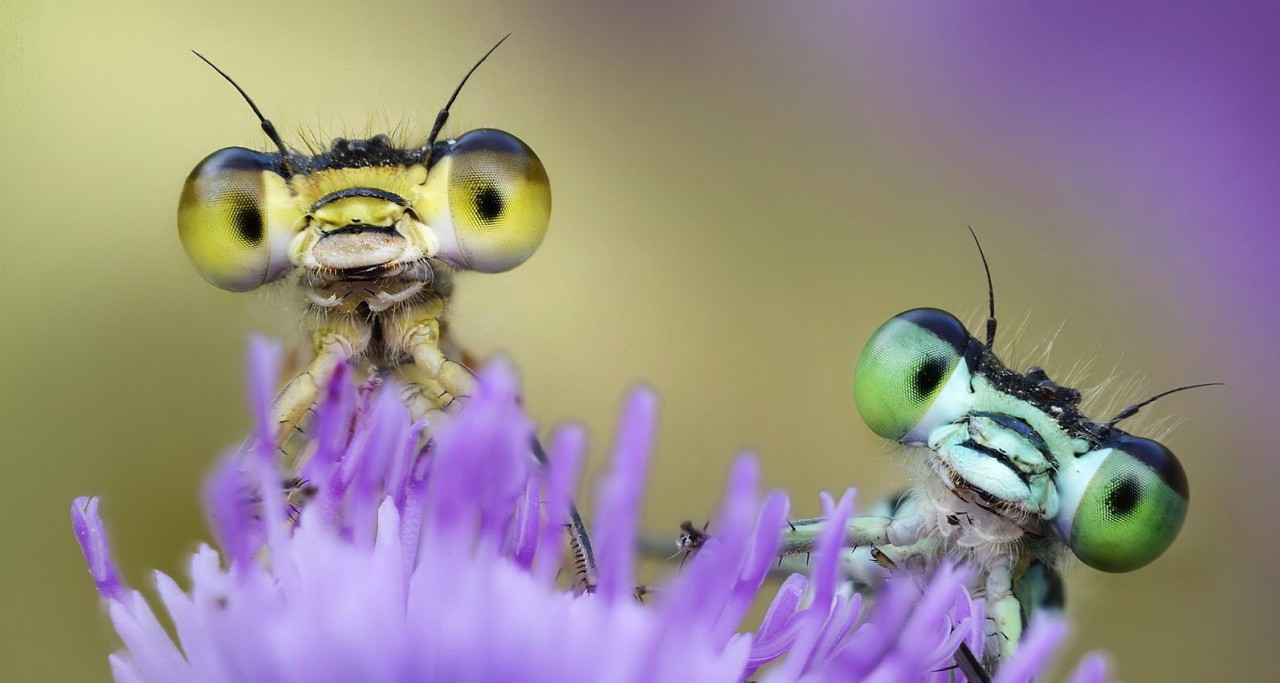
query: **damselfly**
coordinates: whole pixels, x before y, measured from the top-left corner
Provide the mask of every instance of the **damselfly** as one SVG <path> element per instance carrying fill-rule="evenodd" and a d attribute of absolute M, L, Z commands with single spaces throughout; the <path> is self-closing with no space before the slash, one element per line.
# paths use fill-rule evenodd
<path fill-rule="evenodd" d="M 990 310 L 984 342 L 974 337 L 953 314 L 934 308 L 912 309 L 892 317 L 871 336 L 858 359 L 854 375 L 854 397 L 863 420 L 879 436 L 915 448 L 921 474 L 913 487 L 878 515 L 852 518 L 845 529 L 845 543 L 862 554 L 862 563 L 851 565 L 851 580 L 866 586 L 889 567 L 928 570 L 943 556 L 962 559 L 977 569 L 988 612 L 987 664 L 993 667 L 1014 652 L 1032 610 L 1062 606 L 1062 584 L 1056 568 L 1068 553 L 1094 568 L 1111 572 L 1129 572 L 1152 562 L 1172 544 L 1186 518 L 1189 496 L 1187 477 L 1175 456 L 1159 442 L 1120 430 L 1116 425 L 1168 391 L 1098 421 L 1082 414 L 1080 391 L 1057 383 L 1039 366 L 1020 373 L 1006 366 L 994 352 L 996 318 L 990 272 L 984 253 Z M 810 552 L 823 519 L 793 521 L 783 532 L 783 556 Z"/>
<path fill-rule="evenodd" d="M 461 88 L 504 38 L 471 67 L 438 114 L 422 143 L 402 145 L 381 134 L 365 139 L 335 138 L 328 149 L 310 155 L 290 149 L 272 124 L 240 86 L 210 61 L 198 55 L 234 86 L 253 111 L 276 150 L 266 153 L 233 146 L 214 152 L 197 165 L 185 182 L 176 220 L 183 247 L 200 274 L 215 286 L 240 293 L 275 283 L 293 295 L 316 354 L 307 367 L 288 382 L 272 404 L 277 446 L 283 446 L 298 428 L 339 366 L 354 361 L 376 376 L 393 373 L 402 381 L 408 406 L 435 429 L 471 395 L 475 377 L 448 340 L 444 320 L 456 270 L 499 273 L 522 265 L 541 244 L 549 222 L 552 201 L 547 173 L 537 155 L 516 136 L 496 129 L 478 129 L 444 141 L 438 139 Z M 581 582 L 588 589 L 594 584 L 594 564 L 586 531 L 575 509 L 568 524 Z M 295 481 L 301 465 L 296 459 L 286 467 L 286 481 Z M 542 448 L 534 441 L 530 451 L 543 460 Z"/>
<path fill-rule="evenodd" d="M 472 130 L 454 139 L 437 140 L 459 91 L 496 45 L 462 79 L 421 144 L 400 146 L 381 134 L 362 140 L 334 139 L 329 150 L 310 155 L 291 150 L 241 87 L 209 62 L 248 102 L 276 150 L 266 153 L 233 146 L 214 152 L 196 166 L 185 183 L 178 210 L 178 230 L 185 250 L 201 275 L 214 285 L 233 291 L 247 291 L 280 281 L 295 293 L 316 357 L 280 394 L 273 408 L 282 442 L 297 427 L 338 365 L 352 359 L 403 373 L 411 403 L 424 415 L 455 406 L 470 393 L 474 378 L 468 368 L 447 354 L 442 325 L 456 269 L 492 273 L 510 270 L 526 261 L 541 243 L 549 222 L 551 199 L 547 173 L 535 153 L 513 134 L 491 129 Z"/>

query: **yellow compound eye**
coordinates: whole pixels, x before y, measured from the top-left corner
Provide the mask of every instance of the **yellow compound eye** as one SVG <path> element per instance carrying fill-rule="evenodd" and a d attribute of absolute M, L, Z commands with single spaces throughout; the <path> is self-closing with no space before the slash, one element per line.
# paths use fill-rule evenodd
<path fill-rule="evenodd" d="M 438 198 L 443 188 L 443 201 L 420 201 L 416 209 L 440 240 L 439 258 L 459 268 L 491 273 L 509 270 L 525 262 L 543 241 L 549 221 L 551 201 L 548 177 L 540 160 L 526 144 L 514 136 L 499 130 L 483 129 L 469 132 L 447 146 L 441 159 L 430 170 L 427 197 Z"/>
<path fill-rule="evenodd" d="M 233 147 L 214 152 L 199 163 L 186 180 L 180 200 L 177 220 L 180 239 L 189 257 L 201 275 L 212 284 L 229 291 L 248 291 L 280 277 L 291 267 L 287 255 L 289 226 L 270 220 L 269 201 L 273 188 L 285 187 L 285 179 L 273 172 L 275 157 L 243 148 Z"/>

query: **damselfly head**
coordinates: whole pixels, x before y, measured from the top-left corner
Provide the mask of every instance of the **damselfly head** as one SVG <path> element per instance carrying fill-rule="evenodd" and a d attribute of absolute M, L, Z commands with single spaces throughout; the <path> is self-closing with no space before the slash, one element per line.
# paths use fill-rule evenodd
<path fill-rule="evenodd" d="M 441 110 L 424 144 L 399 148 L 383 134 L 360 140 L 335 139 L 329 150 L 311 156 L 290 150 L 251 100 L 245 95 L 277 149 L 271 153 L 233 147 L 214 152 L 196 166 L 185 182 L 178 209 L 179 236 L 188 255 L 204 279 L 224 289 L 244 292 L 281 278 L 298 267 L 309 270 L 313 279 L 332 281 L 370 280 L 406 276 L 427 281 L 440 265 L 489 273 L 505 271 L 524 263 L 540 245 L 549 223 L 551 203 L 548 175 L 536 154 L 516 136 L 496 129 L 473 130 L 454 139 L 435 141 L 450 106 Z"/>
<path fill-rule="evenodd" d="M 1140 404 L 1103 423 L 1090 420 L 1080 412 L 1081 392 L 1055 382 L 1038 366 L 1022 374 L 1006 367 L 992 350 L 995 326 L 993 295 L 986 342 L 976 339 L 953 314 L 934 308 L 911 309 L 891 318 L 873 334 L 860 355 L 854 375 L 854 398 L 863 420 L 877 435 L 908 445 L 928 447 L 931 467 L 954 493 L 969 496 L 979 508 L 1005 516 L 1027 529 L 1027 519 L 1041 519 L 1085 563 L 1108 572 L 1130 571 L 1151 562 L 1170 546 L 1185 520 L 1189 496 L 1186 476 L 1176 457 L 1159 442 L 1122 432 L 1114 424 L 1136 411 Z"/>

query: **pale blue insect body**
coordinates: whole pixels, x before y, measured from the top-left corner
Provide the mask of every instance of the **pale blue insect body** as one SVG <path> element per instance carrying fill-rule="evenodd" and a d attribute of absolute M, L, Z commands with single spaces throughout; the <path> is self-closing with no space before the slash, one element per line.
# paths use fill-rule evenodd
<path fill-rule="evenodd" d="M 951 314 L 935 309 L 913 309 L 891 319 L 872 336 L 861 356 L 855 375 L 855 398 L 869 426 L 879 434 L 908 445 L 924 445 L 930 450 L 930 465 L 960 498 L 969 492 L 987 513 L 998 513 L 1027 532 L 1042 535 L 1051 528 L 1085 563 L 1107 571 L 1132 571 L 1154 560 L 1171 544 L 1185 517 L 1188 492 L 1185 475 L 1175 457 L 1160 444 L 1085 418 L 1078 409 L 1080 392 L 1057 385 L 1036 367 L 1024 375 L 1004 367 L 991 350 L 974 339 Z M 896 435 L 915 414 L 922 416 L 901 436 Z"/>
<path fill-rule="evenodd" d="M 857 517 L 847 523 L 846 543 L 855 548 L 873 548 L 871 556 L 881 566 L 931 567 L 943 556 L 964 558 L 980 570 L 992 623 L 988 640 L 989 663 L 994 666 L 1012 655 L 1033 609 L 1061 606 L 1061 581 L 1054 568 L 1068 551 L 1089 566 L 1114 573 L 1135 570 L 1153 561 L 1171 545 L 1186 517 L 1189 494 L 1185 474 L 1171 451 L 1153 440 L 1131 435 L 1114 426 L 1150 401 L 1129 408 L 1107 422 L 1092 421 L 1080 411 L 1080 391 L 1057 384 L 1039 367 L 1020 373 L 1006 367 L 993 351 L 995 322 L 993 306 L 986 343 L 977 340 L 954 315 L 935 308 L 911 309 L 891 318 L 873 334 L 860 355 L 854 375 L 854 395 L 861 417 L 877 435 L 918 449 L 923 476 L 884 516 Z M 784 552 L 804 552 L 818 520 L 804 520 L 784 533 Z M 849 575 L 865 583 L 856 566 Z"/>

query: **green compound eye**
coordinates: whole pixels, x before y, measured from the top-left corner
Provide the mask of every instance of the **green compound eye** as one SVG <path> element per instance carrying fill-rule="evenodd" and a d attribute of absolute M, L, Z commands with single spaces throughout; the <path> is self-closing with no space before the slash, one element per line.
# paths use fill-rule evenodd
<path fill-rule="evenodd" d="M 861 416 L 873 431 L 884 438 L 910 443 L 922 443 L 932 429 L 960 417 L 964 412 L 963 399 L 970 394 L 969 381 L 970 371 L 963 359 L 972 338 L 960 321 L 945 311 L 929 308 L 908 310 L 890 319 L 873 334 L 860 355 L 854 374 L 854 397 Z"/>
<path fill-rule="evenodd" d="M 1098 449 L 1087 453 L 1062 467 L 1057 481 L 1062 506 L 1054 522 L 1058 532 L 1081 561 L 1097 569 L 1112 572 L 1133 571 L 1153 561 L 1172 544 L 1185 520 L 1189 498 L 1186 476 L 1179 462 L 1167 448 L 1152 440 L 1121 434 Z"/>

